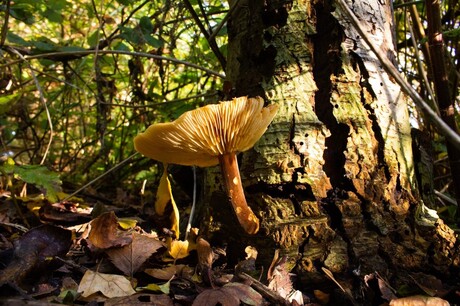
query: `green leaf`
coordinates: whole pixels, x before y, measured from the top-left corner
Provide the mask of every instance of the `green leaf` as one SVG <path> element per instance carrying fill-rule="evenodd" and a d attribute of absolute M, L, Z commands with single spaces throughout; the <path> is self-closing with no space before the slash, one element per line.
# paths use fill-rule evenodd
<path fill-rule="evenodd" d="M 97 45 L 98 43 L 98 39 L 100 39 L 99 30 L 95 30 L 87 39 L 87 42 L 89 46 L 93 47 Z"/>
<path fill-rule="evenodd" d="M 144 38 L 147 43 L 151 46 L 155 48 L 159 48 L 164 44 L 159 40 L 150 35 L 144 35 Z"/>
<path fill-rule="evenodd" d="M 145 16 L 144 16 L 140 19 L 139 23 L 139 27 L 140 26 L 144 34 L 145 33 L 152 33 L 154 29 L 153 25 L 149 17 Z"/>
<path fill-rule="evenodd" d="M 51 202 L 58 202 L 58 196 L 57 194 L 60 190 L 61 181 L 58 174 L 49 170 L 45 167 L 41 165 L 24 165 L 18 166 L 16 165 L 13 170 L 14 174 L 16 174 L 21 180 L 25 182 L 36 186 L 41 189 L 44 189 L 47 199 Z"/>
<path fill-rule="evenodd" d="M 28 4 L 15 4 L 10 10 L 10 16 L 25 23 L 29 25 L 31 25 L 35 22 L 35 18 L 33 14 L 35 9 L 34 7 Z"/>
<path fill-rule="evenodd" d="M 54 43 L 50 40 L 44 37 L 40 37 L 42 38 L 38 38 L 38 40 L 30 41 L 30 44 L 38 50 L 41 51 L 47 51 L 45 52 L 52 51 L 56 51 L 57 49 L 57 47 L 55 43 Z"/>
<path fill-rule="evenodd" d="M 57 51 L 67 52 L 78 51 L 85 51 L 86 49 L 81 47 L 75 46 L 64 46 L 59 48 L 58 47 Z"/>
<path fill-rule="evenodd" d="M 17 35 L 10 31 L 9 30 L 6 37 L 9 43 L 14 44 L 22 46 L 29 47 L 30 45 L 30 43 L 25 40 L 21 37 Z"/>
<path fill-rule="evenodd" d="M 10 110 L 12 105 L 17 101 L 17 98 L 21 95 L 18 93 L 14 93 L 16 94 L 12 94 L 4 96 L 0 96 L 0 115 L 2 115 Z"/>
<path fill-rule="evenodd" d="M 63 19 L 61 13 L 53 9 L 47 8 L 42 14 L 45 18 L 52 22 L 58 23 L 62 23 Z"/>

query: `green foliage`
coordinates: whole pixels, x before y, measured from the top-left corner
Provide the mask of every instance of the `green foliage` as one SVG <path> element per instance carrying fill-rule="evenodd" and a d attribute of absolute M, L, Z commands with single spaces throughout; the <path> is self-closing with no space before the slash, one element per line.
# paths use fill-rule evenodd
<path fill-rule="evenodd" d="M 31 184 L 44 191 L 46 197 L 49 201 L 54 203 L 58 201 L 58 192 L 62 191 L 60 190 L 61 181 L 58 174 L 49 170 L 45 167 L 40 165 L 16 165 L 12 159 L 8 159 L 4 164 L 0 166 L 0 173 L 6 176 L 11 176 L 15 179 L 20 180 L 26 183 Z"/>
<path fill-rule="evenodd" d="M 5 4 L 0 5 L 0 31 L 8 30 L 0 36 L 6 38 L 0 59 L 0 138 L 4 151 L 13 151 L 15 162 L 24 166 L 15 166 L 15 173 L 23 180 L 40 187 L 50 194 L 57 183 L 42 167 L 26 166 L 40 164 L 44 156 L 46 166 L 60 174 L 63 180 L 79 186 L 119 163 L 134 152 L 132 138 L 152 123 L 173 120 L 185 111 L 207 103 L 217 101 L 217 90 L 221 88 L 223 80 L 214 74 L 172 61 L 147 58 L 152 54 L 191 63 L 222 74 L 222 68 L 195 22 L 181 2 L 115 0 L 117 1 L 84 0 L 74 1 L 18 0 L 10 2 L 10 8 L 7 15 Z M 136 182 L 136 175 L 149 161 L 139 156 L 129 167 L 119 169 L 114 179 L 106 183 L 111 186 L 125 182 Z M 205 7 L 206 17 L 201 20 L 217 26 L 229 9 L 221 1 L 209 1 Z M 225 26 L 216 41 L 222 52 L 226 52 Z M 102 53 L 112 50 L 122 51 L 127 54 Z M 199 7 L 195 5 L 197 13 L 203 17 Z M 25 63 L 18 54 L 25 57 L 30 56 Z M 9 27 L 2 27 L 7 20 Z M 43 185 L 37 185 L 44 178 Z"/>

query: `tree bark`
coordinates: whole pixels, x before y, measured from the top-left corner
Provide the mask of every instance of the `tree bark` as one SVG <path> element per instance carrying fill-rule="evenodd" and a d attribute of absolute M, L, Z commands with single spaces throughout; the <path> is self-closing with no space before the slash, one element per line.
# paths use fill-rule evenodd
<path fill-rule="evenodd" d="M 261 230 L 256 236 L 244 235 L 221 192 L 223 183 L 218 168 L 208 171 L 208 191 L 212 218 L 211 227 L 214 241 L 223 240 L 228 244 L 228 252 L 242 259 L 245 246 L 251 244 L 259 250 L 259 263 L 267 268 L 276 248 L 289 257 L 290 264 L 304 285 L 326 280 L 321 268 L 325 267 L 334 273 L 349 276 L 350 285 L 354 277 L 363 282 L 364 275 L 377 271 L 388 277 L 408 277 L 394 271 L 448 272 L 459 264 L 458 244 L 452 231 L 439 220 L 422 223 L 419 215 L 421 206 L 415 180 L 410 127 L 406 99 L 395 82 L 386 74 L 376 58 L 336 8 L 326 0 L 311 1 L 240 0 L 228 24 L 229 40 L 227 66 L 227 82 L 232 85 L 231 96 L 263 96 L 268 103 L 277 103 L 281 108 L 268 130 L 252 150 L 239 154 L 242 181 L 248 202 L 261 221 Z M 391 59 L 395 59 L 391 4 L 375 0 L 365 1 L 359 0 L 349 4 L 367 27 L 368 33 Z"/>

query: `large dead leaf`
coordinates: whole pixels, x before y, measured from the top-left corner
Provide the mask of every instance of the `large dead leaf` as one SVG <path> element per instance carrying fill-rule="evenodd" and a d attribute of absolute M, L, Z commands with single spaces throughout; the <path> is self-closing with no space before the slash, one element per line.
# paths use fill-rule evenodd
<path fill-rule="evenodd" d="M 416 295 L 417 296 L 406 297 L 392 300 L 389 304 L 391 306 L 447 306 L 451 305 L 447 301 L 437 297 L 430 297 L 426 296 Z"/>
<path fill-rule="evenodd" d="M 164 246 L 162 242 L 155 238 L 137 233 L 133 233 L 131 243 L 120 248 L 113 248 L 106 251 L 112 263 L 126 275 L 131 276 L 135 273 L 148 258 L 160 248 Z"/>
<path fill-rule="evenodd" d="M 83 297 L 87 297 L 95 293 L 101 292 L 105 296 L 109 298 L 128 296 L 136 293 L 132 287 L 130 281 L 123 276 L 119 275 L 106 274 L 102 273 L 94 272 L 88 269 L 81 280 L 78 288 L 78 292 L 81 292 Z"/>
<path fill-rule="evenodd" d="M 197 296 L 193 302 L 192 306 L 213 306 L 217 305 L 226 306 L 239 306 L 240 302 L 239 298 L 231 293 L 226 291 L 221 288 L 216 289 L 209 289 L 204 291 Z"/>
<path fill-rule="evenodd" d="M 246 305 L 257 306 L 262 305 L 264 301 L 262 296 L 248 285 L 234 282 L 235 283 L 230 283 L 220 288 L 206 290 L 199 294 L 191 306 L 212 306 L 216 305 L 229 306 L 239 306 L 242 302 Z"/>
<path fill-rule="evenodd" d="M 68 251 L 72 243 L 72 232 L 62 228 L 49 225 L 42 225 L 32 229 L 23 235 L 17 242 L 13 252 L 12 259 L 8 266 L 0 272 L 0 286 L 7 282 L 20 283 L 29 273 L 33 271 L 38 273 L 42 270 L 46 269 L 50 261 L 49 259 L 58 256 L 64 256 Z"/>
<path fill-rule="evenodd" d="M 94 246 L 101 249 L 107 249 L 113 247 L 118 247 L 126 245 L 131 242 L 131 236 L 129 236 L 124 232 L 118 230 L 118 221 L 116 217 L 114 211 L 102 214 L 91 222 L 91 230 L 88 239 L 91 243 Z"/>

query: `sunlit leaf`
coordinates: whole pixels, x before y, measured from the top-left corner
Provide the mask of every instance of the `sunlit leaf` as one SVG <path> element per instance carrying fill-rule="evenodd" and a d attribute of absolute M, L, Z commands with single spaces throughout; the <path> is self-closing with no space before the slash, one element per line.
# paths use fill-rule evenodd
<path fill-rule="evenodd" d="M 165 294 L 169 294 L 170 292 L 170 281 L 160 285 L 153 283 L 151 283 L 144 287 L 140 287 L 137 289 L 142 290 L 147 290 L 155 292 L 161 292 Z"/>
<path fill-rule="evenodd" d="M 125 296 L 128 296 L 136 293 L 128 279 L 121 275 L 107 274 L 87 270 L 83 276 L 81 280 L 78 288 L 78 292 L 81 292 L 83 297 L 87 297 L 95 293 L 100 292 L 105 296 L 109 298 Z"/>
<path fill-rule="evenodd" d="M 57 195 L 60 190 L 61 181 L 58 174 L 49 170 L 45 167 L 40 165 L 17 165 L 13 164 L 5 164 L 0 166 L 0 170 L 4 171 L 7 174 L 13 174 L 16 178 L 21 180 L 27 183 L 34 185 L 43 190 L 46 194 L 46 196 L 50 202 L 54 202 L 58 201 Z"/>
<path fill-rule="evenodd" d="M 93 245 L 98 248 L 105 249 L 112 247 L 118 247 L 122 246 L 127 245 L 132 242 L 132 237 L 126 233 L 118 230 L 118 221 L 113 211 L 102 214 L 91 222 L 91 230 L 89 234 L 88 239 L 91 243 Z"/>
<path fill-rule="evenodd" d="M 175 240 L 170 242 L 169 253 L 171 257 L 175 259 L 179 259 L 187 257 L 192 249 L 195 249 L 195 246 L 190 245 L 188 241 L 185 241 Z"/>
<path fill-rule="evenodd" d="M 167 206 L 170 205 L 172 206 L 172 212 L 170 216 L 171 225 L 171 229 L 175 234 L 176 238 L 179 237 L 179 212 L 176 204 L 172 194 L 171 185 L 168 177 L 167 166 L 165 163 L 163 174 L 160 181 L 157 191 L 157 196 L 155 204 L 155 211 L 158 215 L 162 216 L 164 213 Z"/>

